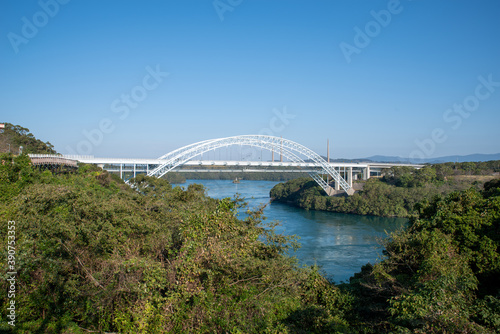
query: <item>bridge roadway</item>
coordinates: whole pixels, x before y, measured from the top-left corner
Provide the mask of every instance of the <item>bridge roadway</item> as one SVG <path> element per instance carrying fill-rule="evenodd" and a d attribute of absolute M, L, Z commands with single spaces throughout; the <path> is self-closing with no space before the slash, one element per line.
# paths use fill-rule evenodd
<path fill-rule="evenodd" d="M 313 171 L 320 166 L 313 162 L 266 161 L 237 161 L 225 160 L 221 161 L 213 160 L 191 160 L 183 163 L 183 166 L 191 166 L 194 168 L 177 168 L 172 171 L 179 172 L 303 172 L 305 173 Z M 94 164 L 110 172 L 118 173 L 122 179 L 126 174 L 133 178 L 139 173 L 147 173 L 165 161 L 161 159 L 108 158 L 97 158 L 93 156 L 83 156 L 65 155 L 61 158 L 75 160 L 83 163 Z M 329 164 L 345 177 L 347 182 L 352 186 L 352 181 L 356 179 L 360 174 L 364 180 L 374 176 L 379 176 L 382 170 L 388 168 L 395 166 L 407 166 L 419 169 L 424 165 L 397 163 L 359 162 L 330 162 Z M 55 155 L 29 155 L 33 159 L 37 159 L 55 157 Z M 256 167 L 264 167 L 269 169 L 259 169 Z M 229 167 L 241 167 L 237 169 L 232 169 Z M 289 169 L 273 169 L 283 167 Z M 223 167 L 222 169 L 216 167 L 218 166 Z M 209 170 L 205 167 L 211 167 Z"/>
<path fill-rule="evenodd" d="M 306 162 L 302 163 L 283 161 L 247 161 L 225 160 L 192 160 L 184 163 L 183 165 L 194 166 L 249 166 L 272 167 L 318 167 L 314 162 Z M 165 160 L 154 158 L 155 159 L 131 158 L 97 158 L 93 156 L 75 155 L 63 155 L 64 158 L 76 160 L 80 162 L 99 165 L 122 165 L 126 166 L 137 165 L 161 165 Z M 415 168 L 420 168 L 425 165 L 419 164 L 395 163 L 365 162 L 330 162 L 330 165 L 336 168 L 341 167 L 365 168 L 369 166 L 373 169 L 377 169 L 390 168 L 394 166 L 407 166 Z M 42 155 L 45 156 L 53 156 L 51 155 Z M 32 156 L 39 156 L 37 155 L 29 155 Z"/>

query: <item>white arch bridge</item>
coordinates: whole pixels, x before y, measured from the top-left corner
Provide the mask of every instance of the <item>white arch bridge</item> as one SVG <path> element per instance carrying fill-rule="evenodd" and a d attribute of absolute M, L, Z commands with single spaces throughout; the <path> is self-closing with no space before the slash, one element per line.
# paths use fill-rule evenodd
<path fill-rule="evenodd" d="M 161 157 L 162 164 L 148 172 L 148 176 L 152 176 L 161 177 L 170 171 L 179 166 L 184 164 L 193 158 L 209 151 L 234 145 L 241 145 L 255 147 L 265 149 L 274 152 L 279 152 L 281 156 L 293 163 L 306 163 L 305 159 L 314 163 L 313 167 L 319 167 L 320 171 L 309 171 L 309 175 L 323 188 L 328 195 L 332 195 L 334 191 L 320 174 L 327 174 L 349 195 L 353 194 L 354 190 L 338 172 L 324 159 L 318 154 L 304 146 L 293 141 L 278 137 L 262 135 L 242 135 L 231 137 L 208 140 L 188 145 L 173 151 Z"/>
<path fill-rule="evenodd" d="M 395 163 L 376 163 L 372 162 L 356 163 L 330 163 L 313 151 L 302 145 L 287 139 L 272 136 L 258 135 L 243 135 L 202 141 L 182 147 L 156 159 L 112 158 L 97 158 L 93 156 L 55 155 L 44 155 L 30 154 L 31 159 L 35 163 L 51 158 L 59 158 L 97 165 L 110 172 L 116 172 L 124 179 L 126 174 L 134 177 L 139 173 L 145 173 L 149 176 L 161 177 L 171 171 L 180 172 L 276 172 L 307 172 L 324 190 L 330 196 L 335 194 L 342 188 L 349 196 L 355 192 L 352 186 L 353 170 L 362 171 L 363 179 L 369 179 L 372 173 L 380 174 L 381 170 L 395 166 L 408 166 L 416 168 L 422 167 L 422 165 Z M 194 160 L 197 156 L 202 157 L 204 153 L 233 145 L 248 146 L 267 150 L 273 153 L 272 161 L 240 161 L 220 160 L 216 161 Z M 177 167 L 182 166 L 210 166 L 210 169 L 199 169 L 191 170 Z M 335 188 L 331 187 L 329 183 L 322 178 L 325 174 L 335 181 Z M 246 167 L 243 170 L 231 170 L 226 168 L 231 166 Z M 247 167 L 264 167 L 277 169 L 248 169 Z M 280 154 L 280 161 L 274 161 L 274 153 Z M 225 169 L 220 170 L 213 169 L 214 166 L 221 166 Z M 342 178 L 341 168 L 345 169 Z M 288 161 L 283 161 L 284 157 Z"/>

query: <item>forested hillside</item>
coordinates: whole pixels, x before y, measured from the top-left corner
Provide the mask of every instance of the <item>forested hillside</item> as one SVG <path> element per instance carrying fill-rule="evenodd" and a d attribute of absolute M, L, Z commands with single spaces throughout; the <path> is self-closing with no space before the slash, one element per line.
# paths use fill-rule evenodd
<path fill-rule="evenodd" d="M 500 253 L 500 180 L 496 179 L 472 188 L 427 200 L 415 205 L 418 209 L 408 228 L 392 235 L 384 241 L 385 257 L 379 264 L 368 264 L 346 284 L 336 285 L 328 281 L 317 267 L 304 268 L 286 254 L 288 250 L 298 246 L 295 238 L 276 234 L 273 229 L 275 223 L 262 221 L 262 209 L 248 212 L 241 220 L 236 213 L 246 211 L 242 199 L 214 199 L 207 197 L 202 186 L 194 184 L 185 189 L 173 187 L 166 180 L 140 176 L 127 183 L 93 165 L 80 165 L 78 170 L 59 173 L 32 167 L 28 155 L 0 154 L 0 246 L 8 256 L 2 267 L 0 304 L 1 316 L 0 331 L 8 333 L 341 333 L 495 333 L 500 331 Z M 410 189 L 430 175 L 430 184 L 446 181 L 428 169 L 416 174 L 395 170 L 384 179 L 371 181 L 374 185 Z"/>
<path fill-rule="evenodd" d="M 21 146 L 23 153 L 54 154 L 57 152 L 53 149 L 53 145 L 48 142 L 44 142 L 36 138 L 28 129 L 18 125 L 14 125 L 10 123 L 1 123 L 5 124 L 5 128 L 0 131 L 0 152 L 11 152 L 18 155 Z"/>
<path fill-rule="evenodd" d="M 140 176 L 127 185 L 96 167 L 83 165 L 76 174 L 54 175 L 50 172 L 32 169 L 26 156 L 1 155 L 1 159 L 7 163 L 0 165 L 1 200 L 0 205 L 2 228 L 0 233 L 2 250 L 7 248 L 7 221 L 15 221 L 15 263 L 17 274 L 16 313 L 16 330 L 21 333 L 87 333 L 93 331 L 136 333 L 250 332 L 261 333 L 267 330 L 296 332 L 311 325 L 323 330 L 342 329 L 348 327 L 341 305 L 348 304 L 351 297 L 342 294 L 314 269 L 300 269 L 293 258 L 285 256 L 286 250 L 294 245 L 292 238 L 275 234 L 272 228 L 261 221 L 260 212 L 252 212 L 244 221 L 235 217 L 241 203 L 230 199 L 218 200 L 206 197 L 202 186 L 192 185 L 186 190 L 174 188 L 165 180 Z M 9 300 L 6 294 L 1 294 L 2 330 L 9 330 L 9 325 L 4 321 Z M 8 281 L 1 280 L 2 291 L 7 291 Z M 3 265 L 3 276 L 9 270 Z M 313 323 L 304 324 L 302 318 Z"/>
<path fill-rule="evenodd" d="M 259 172 L 179 172 L 171 171 L 164 176 L 165 179 L 172 183 L 184 183 L 188 179 L 201 180 L 199 179 L 208 180 L 234 180 L 237 178 L 240 180 L 253 180 L 261 181 L 259 180 L 272 181 L 285 181 L 307 176 L 307 173 L 287 172 L 267 172 L 263 171 Z"/>
<path fill-rule="evenodd" d="M 358 297 L 355 308 L 360 316 L 376 328 L 375 332 L 422 333 L 498 333 L 500 329 L 500 256 L 499 252 L 500 238 L 500 180 L 496 179 L 485 184 L 482 192 L 472 189 L 453 193 L 443 198 L 434 200 L 421 206 L 421 217 L 412 220 L 406 230 L 394 234 L 384 242 L 386 259 L 379 264 L 365 266 L 360 274 L 351 279 L 350 289 Z"/>
<path fill-rule="evenodd" d="M 418 203 L 426 203 L 436 197 L 442 197 L 454 191 L 467 189 L 471 187 L 481 191 L 484 181 L 493 179 L 500 171 L 500 161 L 490 161 L 488 162 L 445 163 L 443 164 L 429 165 L 417 170 L 409 167 L 394 167 L 385 171 L 382 179 L 372 178 L 363 183 L 363 188 L 352 196 L 346 197 L 342 196 L 328 197 L 320 187 L 310 178 L 301 178 L 276 185 L 269 194 L 273 200 L 289 204 L 306 209 L 321 210 L 337 212 L 390 217 L 409 217 L 417 215 L 420 209 Z"/>
<path fill-rule="evenodd" d="M 80 333 L 99 332 L 144 333 L 408 333 L 493 333 L 500 330 L 499 263 L 500 184 L 497 180 L 487 183 L 483 192 L 471 189 L 420 205 L 421 218 L 412 220 L 410 227 L 386 241 L 386 259 L 378 265 L 368 265 L 347 284 L 337 286 L 327 281 L 316 268 L 301 268 L 285 251 L 296 244 L 293 239 L 273 233 L 272 224 L 263 224 L 260 212 L 252 212 L 244 219 L 238 219 L 235 213 L 242 210 L 241 201 L 228 199 L 218 200 L 205 197 L 203 186 L 191 185 L 185 190 L 172 186 L 165 180 L 139 176 L 128 185 L 96 167 L 84 165 L 74 174 L 56 174 L 31 168 L 27 156 L 3 155 L 0 167 L 0 217 L 3 227 L 0 232 L 0 247 L 7 250 L 7 221 L 15 222 L 15 254 L 11 264 L 16 272 L 15 297 L 1 294 L 2 332 L 12 332 L 13 327 L 6 322 L 7 306 L 15 301 L 16 333 Z M 9 290 L 12 283 L 3 279 L 0 284 L 3 291 Z M 4 264 L 2 276 L 7 278 L 11 270 Z"/>

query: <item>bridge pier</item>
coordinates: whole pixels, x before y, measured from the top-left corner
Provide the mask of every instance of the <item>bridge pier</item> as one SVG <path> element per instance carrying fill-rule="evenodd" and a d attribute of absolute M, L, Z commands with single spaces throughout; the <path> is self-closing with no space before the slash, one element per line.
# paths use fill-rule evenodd
<path fill-rule="evenodd" d="M 328 196 L 333 196 L 337 194 L 338 192 L 338 190 L 333 188 L 330 186 L 329 185 L 326 191 L 325 191 Z"/>
<path fill-rule="evenodd" d="M 370 177 L 370 165 L 366 165 L 368 166 L 365 168 L 364 167 L 363 174 L 363 180 L 368 180 Z"/>
<path fill-rule="evenodd" d="M 350 188 L 346 191 L 343 190 L 337 189 L 337 186 L 334 188 L 330 186 L 328 186 L 328 187 L 325 191 L 328 196 L 334 196 L 343 193 L 345 193 L 350 196 L 354 194 L 354 192 L 355 192 L 353 188 Z"/>
<path fill-rule="evenodd" d="M 340 186 L 339 182 L 335 181 L 335 190 L 338 191 L 340 190 Z M 340 175 L 340 166 L 338 171 L 339 173 Z"/>
<path fill-rule="evenodd" d="M 347 176 L 347 180 L 346 180 L 350 187 L 352 187 L 352 179 L 353 177 L 352 172 L 353 168 L 352 167 L 348 167 Z"/>

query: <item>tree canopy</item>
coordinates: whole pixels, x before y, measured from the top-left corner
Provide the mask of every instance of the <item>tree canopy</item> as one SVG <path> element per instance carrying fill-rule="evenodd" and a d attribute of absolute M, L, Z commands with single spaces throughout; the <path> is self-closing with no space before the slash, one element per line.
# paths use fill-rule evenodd
<path fill-rule="evenodd" d="M 18 154 L 22 145 L 22 153 L 47 154 L 54 154 L 58 153 L 54 149 L 53 145 L 48 142 L 44 142 L 36 138 L 28 129 L 18 125 L 14 125 L 10 123 L 4 123 L 5 127 L 1 133 L 0 131 L 0 152 L 10 152 L 16 154 Z"/>
<path fill-rule="evenodd" d="M 420 207 L 417 203 L 426 203 L 437 197 L 442 197 L 454 191 L 467 189 L 473 187 L 478 190 L 482 189 L 484 183 L 478 180 L 495 176 L 484 176 L 500 172 L 500 161 L 490 161 L 475 163 L 450 163 L 431 165 L 426 166 L 420 169 L 416 169 L 409 167 L 395 167 L 385 170 L 382 178 L 372 178 L 363 183 L 363 188 L 350 197 L 338 196 L 328 197 L 320 187 L 309 178 L 302 178 L 278 184 L 271 190 L 270 195 L 273 200 L 294 205 L 301 208 L 307 209 L 366 215 L 372 215 L 390 217 L 410 217 L 418 215 Z M 475 177 L 469 175 L 470 170 L 474 171 Z"/>
<path fill-rule="evenodd" d="M 246 210 L 242 199 L 214 199 L 207 197 L 203 186 L 194 184 L 185 189 L 172 186 L 168 181 L 141 175 L 127 183 L 93 165 L 81 165 L 75 173 L 55 174 L 48 170 L 33 169 L 26 155 L 1 154 L 0 159 L 0 218 L 2 222 L 15 221 L 16 310 L 17 316 L 15 331 L 19 333 L 77 333 L 100 332 L 143 333 L 463 333 L 494 333 L 500 331 L 500 254 L 500 180 L 491 180 L 480 190 L 470 188 L 422 202 L 407 228 L 391 235 L 384 243 L 384 257 L 379 263 L 366 265 L 346 284 L 336 285 L 328 281 L 317 267 L 302 267 L 286 253 L 297 245 L 295 238 L 274 233 L 275 223 L 263 222 L 261 209 L 249 211 L 240 219 L 237 213 Z M 7 305 L 11 301 L 4 293 L 0 298 L 2 319 L 6 319 Z M 0 232 L 0 247 L 7 249 L 7 230 L 5 222 Z M 0 331 L 12 331 L 12 327 L 2 320 Z M 0 280 L 0 287 L 7 292 L 9 282 Z M 314 195 L 320 194 L 311 186 L 309 191 Z M 286 195 L 289 188 L 278 189 Z"/>

